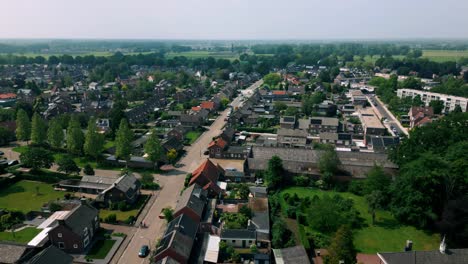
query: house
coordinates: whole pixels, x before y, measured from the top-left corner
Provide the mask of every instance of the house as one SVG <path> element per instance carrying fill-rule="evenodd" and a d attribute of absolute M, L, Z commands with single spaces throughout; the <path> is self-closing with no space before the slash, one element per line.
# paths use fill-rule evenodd
<path fill-rule="evenodd" d="M 277 132 L 278 136 L 277 135 L 277 140 L 278 146 L 283 147 L 291 147 L 295 148 L 299 147 L 303 148 L 306 147 L 308 133 L 304 130 L 296 129 L 283 128 L 279 128 Z"/>
<path fill-rule="evenodd" d="M 366 135 L 365 138 L 365 142 L 364 142 L 368 148 L 374 150 L 372 151 L 377 152 L 386 153 L 391 147 L 399 145 L 400 141 L 400 137 L 386 136 L 370 135 Z"/>
<path fill-rule="evenodd" d="M 208 145 L 209 155 L 210 158 L 222 158 L 223 154 L 222 154 L 224 150 L 228 147 L 228 142 L 226 142 L 223 138 L 219 138 L 213 141 Z"/>
<path fill-rule="evenodd" d="M 434 113 L 433 108 L 429 106 L 427 107 L 418 107 L 412 106 L 414 107 L 411 107 L 408 114 L 410 123 L 410 128 L 419 127 L 419 126 L 423 126 L 426 124 L 431 123 L 433 118 L 434 118 Z"/>
<path fill-rule="evenodd" d="M 38 253 L 28 261 L 27 260 L 26 264 L 52 264 L 50 263 L 57 264 L 69 264 L 73 263 L 73 257 L 63 251 L 52 245 L 51 245 Z"/>
<path fill-rule="evenodd" d="M 337 133 L 327 132 L 323 132 L 319 134 L 320 143 L 331 143 L 337 146 L 351 146 L 352 142 L 352 135 L 348 133 Z"/>
<path fill-rule="evenodd" d="M 275 260 L 276 263 L 279 264 L 298 263 L 305 264 L 309 264 L 311 263 L 304 246 L 300 245 L 301 246 L 296 246 L 287 248 L 277 249 L 273 249 L 273 253 Z"/>
<path fill-rule="evenodd" d="M 233 139 L 235 134 L 235 130 L 231 127 L 226 127 L 220 135 L 219 137 L 221 138 L 228 143 L 231 143 Z"/>
<path fill-rule="evenodd" d="M 190 128 L 179 125 L 175 127 L 167 133 L 167 138 L 172 137 L 176 139 L 180 142 L 183 142 L 185 138 L 185 134 L 189 131 L 190 131 Z"/>
<path fill-rule="evenodd" d="M 161 239 L 157 248 L 153 259 L 152 260 L 156 262 L 160 261 L 166 258 L 171 258 L 178 263 L 188 263 L 197 232 L 198 228 L 198 222 L 194 221 L 189 216 L 182 214 L 175 218 L 170 222 L 168 223 L 166 231 Z"/>
<path fill-rule="evenodd" d="M 116 203 L 124 200 L 126 203 L 133 204 L 138 198 L 140 194 L 141 184 L 139 180 L 132 174 L 125 174 L 125 175 L 118 177 L 88 176 L 86 175 L 79 180 L 64 180 L 59 182 L 59 186 L 73 192 L 80 192 L 94 194 L 99 194 L 97 201 L 101 202 L 107 205 L 110 203 Z"/>
<path fill-rule="evenodd" d="M 174 149 L 178 152 L 182 150 L 184 146 L 183 145 L 177 138 L 173 137 L 168 137 L 161 142 L 161 146 L 165 149 L 166 152 L 168 152 L 172 149 Z"/>
<path fill-rule="evenodd" d="M 26 245 L 16 244 L 17 243 L 6 242 L 2 241 L 1 243 L 0 241 L 0 263 L 11 264 L 17 264 L 23 263 L 30 258 L 35 254 L 34 248 Z"/>
<path fill-rule="evenodd" d="M 179 199 L 176 207 L 174 211 L 174 218 L 175 218 L 181 215 L 185 215 L 191 218 L 195 222 L 200 222 L 203 215 L 204 209 L 208 199 L 207 196 L 207 191 L 202 189 L 202 187 L 197 184 L 193 184 L 184 191 Z"/>
<path fill-rule="evenodd" d="M 296 118 L 293 116 L 285 116 L 280 118 L 280 127 L 283 128 L 290 129 L 294 129 L 296 121 Z"/>
<path fill-rule="evenodd" d="M 68 253 L 77 254 L 84 252 L 90 244 L 93 238 L 95 233 L 99 228 L 99 221 L 98 210 L 90 205 L 86 201 L 82 201 L 82 204 L 76 207 L 62 218 L 57 219 L 52 226 L 52 229 L 48 231 L 48 236 L 51 244 Z"/>
<path fill-rule="evenodd" d="M 223 241 L 229 246 L 231 246 L 237 248 L 248 248 L 252 245 L 255 244 L 256 238 L 256 234 L 254 230 L 242 229 L 223 229 L 222 228 L 220 236 L 222 242 Z"/>
<path fill-rule="evenodd" d="M 246 175 L 244 172 L 236 170 L 225 170 L 223 174 L 224 178 L 227 182 L 237 182 L 235 183 L 244 182 L 252 182 L 256 179 L 250 175 Z"/>
<path fill-rule="evenodd" d="M 202 125 L 204 121 L 201 115 L 197 114 L 182 114 L 180 117 L 180 122 L 182 126 L 190 127 L 192 128 L 196 128 Z"/>
<path fill-rule="evenodd" d="M 209 112 L 213 112 L 215 109 L 215 103 L 211 101 L 202 101 L 200 105 L 201 108 L 204 109 L 208 110 Z"/>
<path fill-rule="evenodd" d="M 222 172 L 222 168 L 214 164 L 210 159 L 206 159 L 206 161 L 201 164 L 197 169 L 192 172 L 192 176 L 189 182 L 189 185 L 196 184 L 200 185 L 203 189 L 208 191 L 209 194 L 214 194 L 216 195 L 222 192 L 221 188 L 217 185 L 219 177 L 220 177 Z"/>
<path fill-rule="evenodd" d="M 299 129 L 305 130 L 312 134 L 316 135 L 322 132 L 333 132 L 337 133 L 339 130 L 340 123 L 338 118 L 326 117 L 311 117 L 313 118 L 303 119 L 299 119 Z"/>
<path fill-rule="evenodd" d="M 383 135 L 385 134 L 387 129 L 386 128 L 382 123 L 380 119 L 377 116 L 373 109 L 369 108 L 363 108 L 358 111 L 359 115 L 364 131 L 365 134 L 378 135 Z"/>
<path fill-rule="evenodd" d="M 368 102 L 367 97 L 363 94 L 361 90 L 352 90 L 348 93 L 350 94 L 352 104 L 356 106 L 359 105 L 363 106 L 367 104 Z"/>
<path fill-rule="evenodd" d="M 13 93 L 1 93 L 0 96 L 0 106 L 5 107 L 13 106 L 14 105 L 16 101 L 17 95 Z"/>

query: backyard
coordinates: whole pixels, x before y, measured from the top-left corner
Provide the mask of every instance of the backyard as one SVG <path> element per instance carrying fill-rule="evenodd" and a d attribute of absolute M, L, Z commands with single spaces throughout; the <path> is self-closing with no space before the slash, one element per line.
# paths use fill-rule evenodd
<path fill-rule="evenodd" d="M 25 244 L 27 243 L 34 238 L 37 234 L 41 232 L 41 230 L 34 227 L 27 227 L 19 231 L 13 233 L 11 232 L 0 232 L 0 241 L 7 241 L 16 242 L 21 244 Z"/>
<path fill-rule="evenodd" d="M 43 204 L 47 203 L 47 202 L 56 200 L 64 197 L 65 192 L 55 191 L 50 183 L 48 184 L 40 182 L 22 180 L 18 182 L 0 190 L 0 208 L 11 210 L 17 210 L 26 213 L 33 210 L 40 210 Z"/>
<path fill-rule="evenodd" d="M 116 242 L 116 240 L 107 239 L 105 240 L 100 239 L 102 240 L 97 240 L 88 253 L 87 258 L 96 259 L 104 259 L 107 255 L 113 246 Z"/>
<path fill-rule="evenodd" d="M 127 220 L 130 216 L 132 216 L 136 217 L 139 211 L 144 205 L 147 199 L 148 199 L 148 195 L 140 195 L 140 196 L 137 202 L 133 205 L 132 205 L 130 209 L 125 211 L 116 210 L 102 209 L 99 210 L 99 216 L 101 219 L 105 219 L 107 217 L 112 214 L 115 214 L 117 218 L 117 221 L 123 221 Z"/>
<path fill-rule="evenodd" d="M 292 187 L 282 191 L 280 201 L 283 215 L 288 205 L 282 196 L 287 193 L 291 195 L 297 194 L 299 198 L 303 198 L 316 196 L 321 197 L 325 194 L 332 196 L 337 194 L 345 198 L 351 199 L 354 203 L 354 208 L 358 211 L 365 222 L 362 228 L 355 230 L 354 237 L 354 243 L 358 251 L 364 253 L 370 253 L 394 251 L 402 251 L 407 240 L 413 240 L 414 250 L 431 250 L 436 249 L 439 244 L 439 236 L 436 234 L 429 234 L 422 230 L 419 230 L 411 226 L 402 225 L 393 217 L 389 211 L 380 210 L 376 212 L 376 224 L 372 225 L 371 215 L 368 211 L 367 203 L 363 197 L 346 192 L 325 191 L 314 188 L 298 187 Z M 289 219 L 287 222 L 293 232 L 297 235 L 297 232 L 294 232 L 296 228 Z M 308 230 L 308 226 L 299 225 L 299 232 L 303 229 Z"/>

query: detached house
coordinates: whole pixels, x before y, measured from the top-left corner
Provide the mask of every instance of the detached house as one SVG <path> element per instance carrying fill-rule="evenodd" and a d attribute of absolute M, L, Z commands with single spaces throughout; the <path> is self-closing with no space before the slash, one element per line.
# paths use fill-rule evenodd
<path fill-rule="evenodd" d="M 434 117 L 434 112 L 432 107 L 411 107 L 408 114 L 409 115 L 410 123 L 410 128 L 418 127 L 432 122 L 432 118 Z"/>
<path fill-rule="evenodd" d="M 62 217 L 57 219 L 52 228 L 48 233 L 48 236 L 51 244 L 68 253 L 77 254 L 81 253 L 90 245 L 95 233 L 99 227 L 99 223 L 98 210 L 90 205 L 83 201 L 82 204 L 70 211 Z"/>

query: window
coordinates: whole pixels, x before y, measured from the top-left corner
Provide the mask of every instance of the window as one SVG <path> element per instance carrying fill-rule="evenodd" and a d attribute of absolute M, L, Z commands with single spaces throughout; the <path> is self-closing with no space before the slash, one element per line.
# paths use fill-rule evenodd
<path fill-rule="evenodd" d="M 85 236 L 89 235 L 88 234 L 88 229 L 86 226 L 85 229 L 83 231 Z"/>
<path fill-rule="evenodd" d="M 57 236 L 60 238 L 62 238 L 62 233 L 58 233 Z"/>
<path fill-rule="evenodd" d="M 87 246 L 89 243 L 89 237 L 86 237 L 84 240 L 84 247 L 88 247 Z"/>
<path fill-rule="evenodd" d="M 73 244 L 73 248 L 77 249 L 78 247 L 78 245 L 77 244 Z"/>
<path fill-rule="evenodd" d="M 60 249 L 64 249 L 65 247 L 64 242 L 58 242 L 58 246 Z"/>
<path fill-rule="evenodd" d="M 236 241 L 237 240 L 232 240 L 232 243 L 235 243 Z"/>

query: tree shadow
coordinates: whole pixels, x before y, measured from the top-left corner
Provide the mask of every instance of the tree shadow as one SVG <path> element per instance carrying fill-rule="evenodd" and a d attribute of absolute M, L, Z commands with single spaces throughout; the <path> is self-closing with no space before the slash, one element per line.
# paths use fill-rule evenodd
<path fill-rule="evenodd" d="M 13 185 L 0 191 L 0 197 L 6 196 L 17 193 L 25 192 L 25 188 L 21 186 L 15 185 Z"/>

